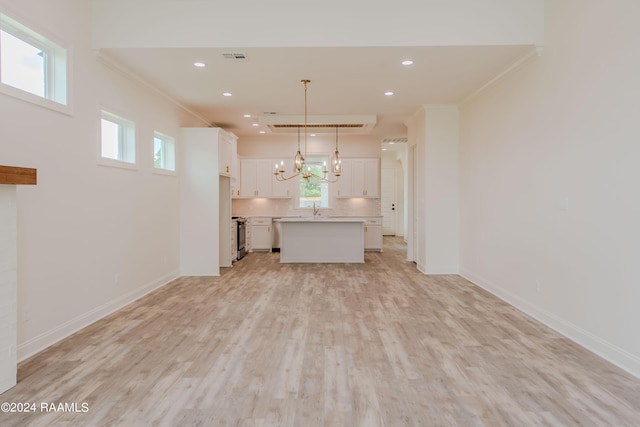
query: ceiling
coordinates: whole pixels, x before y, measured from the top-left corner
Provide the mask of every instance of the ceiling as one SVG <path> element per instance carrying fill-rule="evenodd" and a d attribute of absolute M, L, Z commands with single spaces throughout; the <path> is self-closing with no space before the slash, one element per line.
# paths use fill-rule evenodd
<path fill-rule="evenodd" d="M 102 49 L 101 53 L 133 72 L 211 124 L 217 125 L 242 137 L 259 135 L 260 130 L 268 134 L 273 131 L 264 125 L 253 126 L 264 115 L 303 115 L 304 91 L 301 79 L 311 80 L 308 86 L 308 115 L 376 115 L 376 125 L 364 132 L 377 139 L 406 136 L 406 128 L 402 123 L 424 104 L 457 104 L 531 52 L 532 46 L 512 45 L 507 46 L 399 47 L 313 47 L 307 48 L 285 47 L 255 48 L 146 48 Z M 224 59 L 226 53 L 242 53 L 247 59 Z M 407 59 L 414 60 L 413 65 L 404 66 L 401 62 Z M 198 68 L 192 64 L 197 61 L 205 63 L 206 67 Z M 394 96 L 385 96 L 385 91 L 394 91 Z M 227 91 L 233 96 L 223 96 Z"/>

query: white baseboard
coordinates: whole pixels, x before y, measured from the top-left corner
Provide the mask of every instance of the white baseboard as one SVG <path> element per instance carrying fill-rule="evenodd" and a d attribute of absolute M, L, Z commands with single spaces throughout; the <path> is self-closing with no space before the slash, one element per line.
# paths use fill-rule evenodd
<path fill-rule="evenodd" d="M 427 267 L 422 264 L 416 264 L 419 271 L 426 275 L 446 275 L 451 274 L 455 275 L 459 274 L 459 268 L 456 266 L 434 266 L 432 265 Z"/>
<path fill-rule="evenodd" d="M 64 323 L 25 342 L 18 345 L 17 350 L 17 355 L 18 363 L 32 356 L 91 324 L 122 308 L 149 293 L 169 283 L 179 277 L 178 271 L 167 274 L 118 298 L 93 309 Z"/>
<path fill-rule="evenodd" d="M 640 378 L 640 358 L 588 331 L 581 328 L 576 325 L 529 302 L 494 283 L 483 279 L 469 270 L 462 269 L 461 276 L 532 317 L 583 347 L 633 375 Z"/>
<path fill-rule="evenodd" d="M 424 264 L 420 263 L 421 262 L 416 262 L 416 266 L 418 270 L 419 271 L 424 274 L 426 274 L 425 269 L 425 268 Z"/>

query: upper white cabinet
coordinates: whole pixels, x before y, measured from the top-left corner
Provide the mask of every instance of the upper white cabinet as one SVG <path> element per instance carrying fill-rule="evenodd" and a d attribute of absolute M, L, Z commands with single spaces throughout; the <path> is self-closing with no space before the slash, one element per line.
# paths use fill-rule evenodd
<path fill-rule="evenodd" d="M 292 194 L 290 181 L 284 182 L 277 181 L 274 174 L 275 166 L 277 159 L 256 159 L 244 158 L 240 160 L 240 191 L 237 197 L 246 198 L 290 198 Z"/>
<path fill-rule="evenodd" d="M 237 171 L 235 171 L 237 154 L 236 152 L 237 148 L 237 137 L 233 134 L 220 130 L 217 132 L 218 140 L 218 171 L 220 175 L 232 177 L 232 176 L 237 175 Z"/>
<path fill-rule="evenodd" d="M 351 159 L 342 159 L 341 164 L 342 168 L 341 175 L 336 184 L 336 197 L 340 198 L 344 198 L 351 197 L 351 178 L 352 172 L 351 163 Z"/>
<path fill-rule="evenodd" d="M 362 188 L 363 196 L 366 197 L 372 197 L 376 198 L 380 196 L 380 159 L 365 159 L 364 162 L 364 184 Z"/>
<path fill-rule="evenodd" d="M 265 198 L 272 196 L 273 190 L 273 182 L 272 161 L 263 159 L 241 159 L 240 164 L 241 171 L 240 193 L 240 197 L 252 198 L 257 197 Z"/>
<path fill-rule="evenodd" d="M 226 176 L 231 176 L 232 164 L 232 142 L 224 138 L 220 138 L 218 147 L 219 153 L 218 161 L 219 163 L 219 174 Z"/>
<path fill-rule="evenodd" d="M 297 179 L 286 180 L 284 181 L 279 181 L 274 178 L 273 187 L 273 198 L 289 198 L 293 197 L 293 183 L 299 183 Z"/>
<path fill-rule="evenodd" d="M 337 197 L 342 198 L 378 198 L 380 194 L 380 161 L 377 159 L 342 159 L 342 166 L 343 172 L 338 182 Z"/>

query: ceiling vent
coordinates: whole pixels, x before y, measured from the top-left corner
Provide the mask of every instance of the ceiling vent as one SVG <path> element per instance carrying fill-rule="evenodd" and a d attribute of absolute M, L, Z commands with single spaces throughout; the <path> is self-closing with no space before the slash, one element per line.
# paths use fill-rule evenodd
<path fill-rule="evenodd" d="M 242 53 L 222 53 L 223 58 L 229 60 L 245 61 L 248 60 L 246 54 Z"/>
<path fill-rule="evenodd" d="M 408 142 L 408 138 L 406 137 L 388 137 L 382 139 L 382 143 L 392 143 L 390 144 L 399 143 L 406 143 Z"/>
<path fill-rule="evenodd" d="M 341 134 L 364 134 L 369 133 L 376 123 L 376 115 L 309 115 L 307 118 L 307 129 L 311 130 L 315 133 L 335 133 L 337 127 Z M 297 130 L 304 128 L 304 116 L 300 115 L 270 115 L 259 117 L 259 123 L 268 126 L 272 133 L 297 133 Z"/>

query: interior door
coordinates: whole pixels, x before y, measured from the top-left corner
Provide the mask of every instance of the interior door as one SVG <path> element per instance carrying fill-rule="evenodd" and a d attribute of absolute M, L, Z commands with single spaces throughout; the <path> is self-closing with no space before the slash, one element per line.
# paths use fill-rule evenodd
<path fill-rule="evenodd" d="M 396 174 L 394 168 L 381 168 L 381 213 L 383 217 L 382 228 L 382 235 L 396 235 L 397 231 L 396 226 L 397 222 L 396 189 Z"/>

